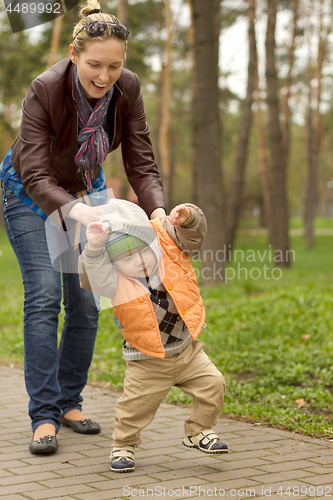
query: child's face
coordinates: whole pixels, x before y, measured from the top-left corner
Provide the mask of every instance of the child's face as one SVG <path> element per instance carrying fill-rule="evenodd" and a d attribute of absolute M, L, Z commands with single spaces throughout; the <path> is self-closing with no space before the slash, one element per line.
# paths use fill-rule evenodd
<path fill-rule="evenodd" d="M 148 245 L 143 245 L 120 255 L 120 256 L 113 260 L 113 263 L 117 270 L 118 270 L 127 276 L 135 278 L 142 278 L 147 277 L 151 274 L 154 269 L 156 265 L 156 258 L 154 253 Z"/>

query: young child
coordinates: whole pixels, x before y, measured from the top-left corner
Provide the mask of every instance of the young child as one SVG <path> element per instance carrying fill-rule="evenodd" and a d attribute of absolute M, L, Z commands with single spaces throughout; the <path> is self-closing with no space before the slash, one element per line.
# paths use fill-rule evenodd
<path fill-rule="evenodd" d="M 176 386 L 188 394 L 193 395 L 193 405 L 190 416 L 185 422 L 185 436 L 182 442 L 185 446 L 212 454 L 228 452 L 228 448 L 212 430 L 222 409 L 225 387 L 224 378 L 202 350 L 203 343 L 196 339 L 205 326 L 205 312 L 190 254 L 201 246 L 207 230 L 205 217 L 199 208 L 191 204 L 177 205 L 168 216 L 150 221 L 144 211 L 135 204 L 122 200 L 111 199 L 107 205 L 99 222 L 90 223 L 87 228 L 87 244 L 80 258 L 80 271 L 81 285 L 100 295 L 111 298 L 114 319 L 124 337 L 123 356 L 127 364 L 123 394 L 117 403 L 111 457 L 111 470 L 115 472 L 131 472 L 135 469 L 134 450 L 141 442 L 141 431 L 152 421 L 159 406 L 172 387 Z"/>

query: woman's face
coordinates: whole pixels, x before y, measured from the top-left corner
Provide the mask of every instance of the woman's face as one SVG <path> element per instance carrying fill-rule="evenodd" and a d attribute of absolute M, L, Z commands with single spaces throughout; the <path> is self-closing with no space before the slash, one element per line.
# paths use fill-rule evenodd
<path fill-rule="evenodd" d="M 70 45 L 70 55 L 72 61 L 77 67 L 78 78 L 83 89 L 86 99 L 100 99 L 110 89 L 120 76 L 123 66 L 125 45 L 123 41 L 113 37 L 103 41 L 92 40 L 86 42 L 84 50 L 80 53 L 76 54 L 72 45 Z"/>

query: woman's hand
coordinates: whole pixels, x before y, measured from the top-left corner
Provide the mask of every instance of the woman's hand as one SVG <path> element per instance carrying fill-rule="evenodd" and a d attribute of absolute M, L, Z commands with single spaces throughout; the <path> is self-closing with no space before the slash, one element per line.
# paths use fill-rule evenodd
<path fill-rule="evenodd" d="M 152 219 L 160 217 L 164 217 L 166 214 L 164 208 L 156 208 L 150 215 L 150 217 L 151 221 Z"/>
<path fill-rule="evenodd" d="M 103 205 L 95 207 L 91 207 L 83 203 L 76 203 L 70 210 L 67 215 L 69 217 L 80 222 L 84 225 L 88 226 L 89 223 L 94 222 L 98 222 L 106 205 Z"/>
<path fill-rule="evenodd" d="M 180 226 L 184 224 L 189 218 L 191 214 L 191 212 L 189 208 L 185 205 L 181 204 L 172 209 L 170 213 L 168 218 L 171 224 Z"/>
<path fill-rule="evenodd" d="M 92 222 L 88 224 L 86 232 L 86 236 L 88 241 L 88 245 L 91 250 L 103 247 L 108 240 L 110 231 L 108 224 L 99 222 Z"/>

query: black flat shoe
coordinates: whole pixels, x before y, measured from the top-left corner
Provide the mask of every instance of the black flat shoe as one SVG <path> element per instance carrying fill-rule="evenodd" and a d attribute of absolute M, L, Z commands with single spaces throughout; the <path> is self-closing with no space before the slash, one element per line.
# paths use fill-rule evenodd
<path fill-rule="evenodd" d="M 92 420 L 87 418 L 88 419 L 83 419 L 78 421 L 74 420 L 70 420 L 64 417 L 60 417 L 60 421 L 65 425 L 72 428 L 73 431 L 82 434 L 98 434 L 101 430 L 99 424 Z"/>
<path fill-rule="evenodd" d="M 56 452 L 58 448 L 58 445 L 56 436 L 47 435 L 36 440 L 32 439 L 29 446 L 29 449 L 32 454 L 50 454 Z"/>

